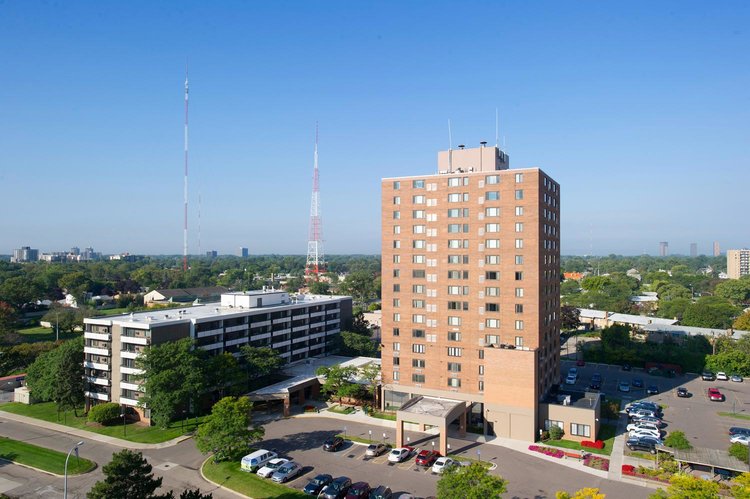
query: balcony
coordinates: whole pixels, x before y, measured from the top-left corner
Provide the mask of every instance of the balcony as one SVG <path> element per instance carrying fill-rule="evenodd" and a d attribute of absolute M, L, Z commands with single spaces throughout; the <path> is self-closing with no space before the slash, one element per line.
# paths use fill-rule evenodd
<path fill-rule="evenodd" d="M 128 374 L 139 375 L 144 373 L 145 372 L 141 369 L 121 366 L 119 371 L 123 374 Z"/>
<path fill-rule="evenodd" d="M 105 393 L 102 393 L 86 391 L 84 393 L 87 398 L 105 401 L 109 401 L 109 394 Z"/>
<path fill-rule="evenodd" d="M 84 334 L 84 338 L 87 339 L 97 340 L 102 341 L 110 341 L 111 337 L 112 336 L 108 333 L 101 333 L 85 332 Z"/>
<path fill-rule="evenodd" d="M 137 384 L 122 381 L 120 384 L 120 388 L 135 391 L 142 391 L 141 386 Z"/>
<path fill-rule="evenodd" d="M 228 333 L 239 331 L 247 330 L 249 325 L 245 324 L 240 324 L 242 325 L 230 326 L 225 328 L 225 332 Z"/>
<path fill-rule="evenodd" d="M 101 356 L 105 356 L 109 357 L 110 353 L 108 349 L 85 346 L 84 349 L 84 353 L 87 354 L 92 354 Z"/>
<path fill-rule="evenodd" d="M 88 361 L 84 361 L 84 367 L 99 370 L 105 371 L 109 371 L 111 369 L 110 368 L 109 364 L 105 364 L 92 362 Z"/>
<path fill-rule="evenodd" d="M 140 354 L 139 352 L 121 351 L 120 354 L 121 358 L 128 359 L 136 359 Z"/>
<path fill-rule="evenodd" d="M 148 345 L 149 343 L 148 338 L 143 337 L 139 337 L 121 336 L 120 341 L 121 339 L 121 343 L 125 344 Z"/>
<path fill-rule="evenodd" d="M 266 339 L 270 339 L 271 337 L 271 333 L 262 333 L 264 334 L 251 335 L 251 340 L 254 341 Z"/>
<path fill-rule="evenodd" d="M 97 385 L 104 386 L 109 386 L 109 381 L 107 378 L 103 378 L 90 376 L 86 376 L 86 380 L 90 383 Z"/>
<path fill-rule="evenodd" d="M 218 342 L 210 344 L 197 347 L 204 350 L 210 350 L 219 349 L 223 348 L 223 342 Z"/>
<path fill-rule="evenodd" d="M 138 401 L 134 399 L 126 398 L 121 396 L 119 399 L 119 403 L 125 405 L 136 407 L 138 406 Z"/>
<path fill-rule="evenodd" d="M 340 329 L 337 328 L 330 330 L 326 332 L 327 337 L 328 336 L 341 333 L 340 332 Z"/>
<path fill-rule="evenodd" d="M 279 348 L 286 346 L 288 346 L 291 344 L 291 340 L 287 340 L 282 342 L 274 343 L 272 346 L 274 349 Z"/>
<path fill-rule="evenodd" d="M 219 335 L 223 334 L 223 328 L 218 328 L 220 329 L 216 329 L 198 332 L 196 334 L 196 338 L 202 338 L 214 335 Z"/>
<path fill-rule="evenodd" d="M 227 347 L 237 345 L 244 344 L 248 343 L 248 338 L 240 338 L 232 340 L 226 341 L 226 345 Z"/>

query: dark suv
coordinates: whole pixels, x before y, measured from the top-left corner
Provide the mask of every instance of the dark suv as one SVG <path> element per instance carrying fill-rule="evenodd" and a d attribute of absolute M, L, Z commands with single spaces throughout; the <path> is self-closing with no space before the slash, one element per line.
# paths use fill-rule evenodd
<path fill-rule="evenodd" d="M 323 446 L 323 450 L 331 452 L 337 451 L 339 449 L 343 446 L 344 442 L 343 438 L 337 436 L 328 439 L 324 442 Z"/>
<path fill-rule="evenodd" d="M 348 477 L 337 477 L 324 489 L 319 497 L 326 499 L 343 499 L 351 487 L 352 483 Z"/>
<path fill-rule="evenodd" d="M 739 435 L 745 435 L 750 436 L 750 429 L 741 427 L 731 427 L 729 430 L 729 434 L 730 436 Z"/>
<path fill-rule="evenodd" d="M 656 454 L 656 445 L 660 445 L 661 443 L 658 439 L 651 437 L 634 437 L 627 439 L 626 444 L 629 450 L 634 451 L 638 450 L 647 451 L 652 454 Z"/>
<path fill-rule="evenodd" d="M 703 381 L 713 381 L 717 378 L 716 377 L 714 373 L 710 371 L 704 371 L 701 376 Z"/>

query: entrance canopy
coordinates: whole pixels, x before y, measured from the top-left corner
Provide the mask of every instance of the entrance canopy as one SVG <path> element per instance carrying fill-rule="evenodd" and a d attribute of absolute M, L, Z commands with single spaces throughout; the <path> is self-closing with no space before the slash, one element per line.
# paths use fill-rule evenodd
<path fill-rule="evenodd" d="M 465 435 L 467 405 L 465 401 L 418 396 L 405 403 L 397 412 L 396 446 L 400 447 L 404 445 L 403 428 L 403 422 L 418 423 L 422 432 L 427 425 L 438 427 L 440 434 L 440 452 L 444 457 L 447 453 L 447 429 L 448 425 L 459 418 L 459 431 L 460 435 Z"/>

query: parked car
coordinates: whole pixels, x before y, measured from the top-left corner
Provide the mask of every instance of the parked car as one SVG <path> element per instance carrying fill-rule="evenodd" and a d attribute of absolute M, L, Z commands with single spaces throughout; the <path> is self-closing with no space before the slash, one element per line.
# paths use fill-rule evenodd
<path fill-rule="evenodd" d="M 576 362 L 576 366 L 581 366 L 579 367 L 585 366 L 585 361 L 582 359 L 578 359 Z"/>
<path fill-rule="evenodd" d="M 653 412 L 657 415 L 661 413 L 661 407 L 654 402 L 648 401 L 638 401 L 627 405 L 625 411 L 629 414 L 638 410 L 648 410 Z"/>
<path fill-rule="evenodd" d="M 572 385 L 574 385 L 577 381 L 577 375 L 573 374 L 568 374 L 565 381 L 565 384 Z"/>
<path fill-rule="evenodd" d="M 389 453 L 388 458 L 388 462 L 399 463 L 410 457 L 414 451 L 414 447 L 405 446 L 407 447 L 403 447 L 394 449 Z"/>
<path fill-rule="evenodd" d="M 330 484 L 325 487 L 319 496 L 319 498 L 326 499 L 344 499 L 345 496 L 352 484 L 351 480 L 347 477 L 343 476 L 334 479 Z"/>
<path fill-rule="evenodd" d="M 654 395 L 659 393 L 659 390 L 657 386 L 655 385 L 649 385 L 647 389 L 647 394 L 650 395 Z"/>
<path fill-rule="evenodd" d="M 416 456 L 415 462 L 417 465 L 426 467 L 432 465 L 440 456 L 439 452 L 430 450 L 423 450 Z"/>
<path fill-rule="evenodd" d="M 241 459 L 241 465 L 240 469 L 243 471 L 254 472 L 263 466 L 271 460 L 278 457 L 277 453 L 272 451 L 261 449 L 248 454 Z"/>
<path fill-rule="evenodd" d="M 381 485 L 376 488 L 371 490 L 370 494 L 368 499 L 392 499 L 393 496 L 391 488 L 384 485 Z"/>
<path fill-rule="evenodd" d="M 630 383 L 627 381 L 621 381 L 618 385 L 618 391 L 623 392 L 630 392 Z"/>
<path fill-rule="evenodd" d="M 578 369 L 575 367 L 571 367 L 568 371 L 568 376 L 573 375 L 578 376 Z"/>
<path fill-rule="evenodd" d="M 358 482 L 353 484 L 345 496 L 345 499 L 367 499 L 371 489 L 367 482 Z"/>
<path fill-rule="evenodd" d="M 711 401 L 723 402 L 724 400 L 724 396 L 720 391 L 718 388 L 709 388 L 708 391 L 708 396 Z"/>
<path fill-rule="evenodd" d="M 375 457 L 379 456 L 384 453 L 387 449 L 386 445 L 382 443 L 373 443 L 368 446 L 366 452 L 366 456 L 371 457 Z"/>
<path fill-rule="evenodd" d="M 447 457 L 439 457 L 435 462 L 432 467 L 432 473 L 441 474 L 447 469 L 453 466 L 459 465 L 459 463 L 452 459 Z"/>
<path fill-rule="evenodd" d="M 721 371 L 716 373 L 716 380 L 727 381 L 729 378 L 725 372 L 721 372 Z"/>
<path fill-rule="evenodd" d="M 644 384 L 642 379 L 640 378 L 634 378 L 632 381 L 632 386 L 636 388 L 643 388 Z"/>
<path fill-rule="evenodd" d="M 326 451 L 333 452 L 338 450 L 342 447 L 344 443 L 344 438 L 336 436 L 326 440 L 323 445 L 323 450 Z"/>
<path fill-rule="evenodd" d="M 645 417 L 633 418 L 631 423 L 640 424 L 638 423 L 645 424 L 650 424 L 659 427 L 659 428 L 663 426 L 663 421 L 656 417 L 643 416 Z"/>
<path fill-rule="evenodd" d="M 310 495 L 317 496 L 325 486 L 329 485 L 333 479 L 332 475 L 326 474 L 319 474 L 309 481 L 309 483 L 303 488 L 303 493 Z"/>
<path fill-rule="evenodd" d="M 656 445 L 662 445 L 662 441 L 660 439 L 651 437 L 631 437 L 626 440 L 626 445 L 630 451 L 639 451 L 641 450 L 646 451 L 656 455 Z"/>
<path fill-rule="evenodd" d="M 743 377 L 737 374 L 732 374 L 730 377 L 730 381 L 735 382 L 743 382 Z"/>
<path fill-rule="evenodd" d="M 653 411 L 643 408 L 639 409 L 629 413 L 629 417 L 632 419 L 641 419 L 645 417 L 658 418 L 658 415 Z"/>
<path fill-rule="evenodd" d="M 716 379 L 715 374 L 711 371 L 703 371 L 701 375 L 703 381 L 713 381 Z"/>
<path fill-rule="evenodd" d="M 302 472 L 302 467 L 298 464 L 294 462 L 288 462 L 279 467 L 272 475 L 272 481 L 279 483 L 284 483 L 297 476 Z"/>
<path fill-rule="evenodd" d="M 602 381 L 602 377 L 601 373 L 595 372 L 591 377 L 591 381 L 594 382 L 601 383 Z"/>
<path fill-rule="evenodd" d="M 630 432 L 628 434 L 629 438 L 638 437 L 649 437 L 660 438 L 662 433 L 658 430 L 635 429 L 637 430 L 628 431 Z"/>
<path fill-rule="evenodd" d="M 284 458 L 276 458 L 271 460 L 258 470 L 257 475 L 264 478 L 268 478 L 282 465 L 290 461 Z"/>
<path fill-rule="evenodd" d="M 683 398 L 687 398 L 691 397 L 691 394 L 686 388 L 682 387 L 678 387 L 676 392 L 678 397 Z"/>
<path fill-rule="evenodd" d="M 750 428 L 738 427 L 731 427 L 729 430 L 729 435 L 735 435 L 742 434 L 750 436 Z"/>
<path fill-rule="evenodd" d="M 599 391 L 601 388 L 601 383 L 592 380 L 590 384 L 589 385 L 588 389 L 592 391 Z"/>
<path fill-rule="evenodd" d="M 745 445 L 749 445 L 750 443 L 750 435 L 738 434 L 736 435 L 732 435 L 730 438 L 730 443 L 740 443 Z"/>
<path fill-rule="evenodd" d="M 636 422 L 628 424 L 626 428 L 628 432 L 639 429 L 646 429 L 658 432 L 660 431 L 658 426 L 654 424 L 639 422 L 637 423 Z"/>
<path fill-rule="evenodd" d="M 622 370 L 625 371 L 631 371 L 631 365 L 628 363 L 624 363 L 622 366 Z"/>

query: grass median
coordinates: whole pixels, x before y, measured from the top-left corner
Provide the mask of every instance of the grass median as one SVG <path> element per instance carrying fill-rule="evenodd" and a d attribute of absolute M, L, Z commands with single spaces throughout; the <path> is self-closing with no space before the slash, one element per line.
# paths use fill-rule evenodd
<path fill-rule="evenodd" d="M 213 456 L 205 461 L 201 469 L 207 479 L 217 484 L 255 499 L 301 499 L 309 497 L 297 490 L 286 486 L 277 484 L 269 479 L 264 479 L 253 473 L 241 471 L 239 462 L 224 462 L 214 463 Z"/>
<path fill-rule="evenodd" d="M 60 475 L 64 474 L 64 466 L 67 454 L 60 452 L 4 437 L 0 437 L 0 459 L 2 459 Z M 85 473 L 94 469 L 96 464 L 88 459 L 77 458 L 73 454 L 68 461 L 68 475 L 75 475 Z"/>
<path fill-rule="evenodd" d="M 128 423 L 124 429 L 122 425 L 103 426 L 87 422 L 86 416 L 81 416 L 82 409 L 78 411 L 79 416 L 75 416 L 72 411 L 58 414 L 55 403 L 50 402 L 27 405 L 18 403 L 8 403 L 0 406 L 0 411 L 4 411 L 66 426 L 126 440 L 137 443 L 161 443 L 178 437 L 188 432 L 195 430 L 197 426 L 202 423 L 205 417 L 194 418 L 173 422 L 168 428 L 164 429 L 153 426 L 148 426 L 138 423 Z"/>

